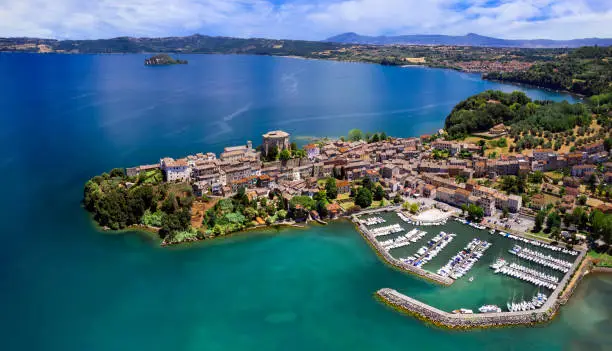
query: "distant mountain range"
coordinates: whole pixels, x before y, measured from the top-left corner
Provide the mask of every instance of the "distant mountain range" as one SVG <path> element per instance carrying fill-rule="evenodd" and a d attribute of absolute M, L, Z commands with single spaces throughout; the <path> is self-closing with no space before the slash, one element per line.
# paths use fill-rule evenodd
<path fill-rule="evenodd" d="M 361 44 L 384 45 L 396 44 L 415 45 L 448 45 L 465 46 L 488 47 L 536 48 L 575 48 L 583 46 L 612 46 L 612 39 L 608 38 L 592 38 L 565 40 L 535 39 L 527 40 L 509 40 L 483 36 L 472 33 L 462 36 L 436 35 L 412 35 L 390 36 L 364 36 L 353 32 L 349 32 L 328 38 L 323 42 L 329 42 L 349 44 Z"/>

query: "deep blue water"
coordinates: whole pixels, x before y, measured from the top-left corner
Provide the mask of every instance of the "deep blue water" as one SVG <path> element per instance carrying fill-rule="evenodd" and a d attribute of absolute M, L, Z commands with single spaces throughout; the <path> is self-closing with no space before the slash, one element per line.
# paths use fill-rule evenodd
<path fill-rule="evenodd" d="M 249 56 L 186 56 L 188 66 L 143 67 L 144 55 L 44 55 L 0 54 L 0 171 L 3 187 L 0 263 L 0 350 L 148 350 L 277 349 L 402 349 L 413 346 L 423 349 L 459 347 L 489 349 L 496 347 L 539 349 L 584 348 L 601 349 L 610 339 L 604 331 L 610 320 L 610 308 L 604 297 L 612 284 L 609 278 L 591 279 L 581 293 L 589 298 L 575 300 L 550 327 L 456 333 L 437 330 L 389 310 L 372 299 L 372 293 L 382 286 L 416 289 L 423 294 L 436 287 L 386 268 L 371 252 L 349 225 L 337 224 L 323 228 L 260 235 L 250 234 L 215 242 L 170 249 L 157 248 L 150 240 L 135 234 L 109 235 L 98 232 L 80 206 L 83 184 L 89 177 L 113 168 L 154 162 L 163 156 L 177 156 L 204 151 L 219 151 L 224 145 L 241 144 L 250 138 L 257 145 L 263 132 L 281 128 L 297 136 L 339 136 L 354 128 L 405 137 L 438 130 L 455 102 L 486 89 L 514 90 L 518 87 L 482 81 L 475 75 L 435 69 L 386 67 L 374 65 Z M 533 89 L 519 88 L 535 98 L 563 99 L 569 96 Z"/>

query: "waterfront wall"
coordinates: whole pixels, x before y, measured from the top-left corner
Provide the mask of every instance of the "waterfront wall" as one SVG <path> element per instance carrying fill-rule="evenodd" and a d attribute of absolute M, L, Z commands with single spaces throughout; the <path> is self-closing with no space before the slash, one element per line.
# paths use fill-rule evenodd
<path fill-rule="evenodd" d="M 596 273 L 612 273 L 612 267 L 593 267 L 593 268 L 591 271 L 591 272 Z"/>

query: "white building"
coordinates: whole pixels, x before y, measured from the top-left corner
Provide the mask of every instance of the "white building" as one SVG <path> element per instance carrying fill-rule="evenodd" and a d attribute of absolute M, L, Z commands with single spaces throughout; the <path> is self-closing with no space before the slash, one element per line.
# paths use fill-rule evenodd
<path fill-rule="evenodd" d="M 168 182 L 181 182 L 190 180 L 191 170 L 188 165 L 186 160 L 184 159 L 175 160 L 172 158 L 167 157 L 160 160 L 160 166 Z"/>

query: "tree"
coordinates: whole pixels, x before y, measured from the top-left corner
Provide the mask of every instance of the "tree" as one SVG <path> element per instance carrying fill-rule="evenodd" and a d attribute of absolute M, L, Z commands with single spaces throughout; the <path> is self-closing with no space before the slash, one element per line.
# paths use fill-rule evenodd
<path fill-rule="evenodd" d="M 244 215 L 247 219 L 252 221 L 253 220 L 258 216 L 258 214 L 257 210 L 251 207 L 246 207 L 243 212 Z"/>
<path fill-rule="evenodd" d="M 472 221 L 481 221 L 484 216 L 484 211 L 482 207 L 472 204 L 470 204 L 467 209 L 468 211 L 468 219 Z"/>
<path fill-rule="evenodd" d="M 561 219 L 558 213 L 554 211 L 548 215 L 546 219 L 547 231 L 549 231 L 549 232 L 553 230 L 553 228 L 560 228 L 561 224 Z"/>
<path fill-rule="evenodd" d="M 597 177 L 593 172 L 589 177 L 587 181 L 589 188 L 592 192 L 594 192 L 598 181 Z"/>
<path fill-rule="evenodd" d="M 373 198 L 372 192 L 367 188 L 365 187 L 360 187 L 357 191 L 355 199 L 355 204 L 360 207 L 362 208 L 366 208 L 370 206 L 372 202 Z"/>
<path fill-rule="evenodd" d="M 399 204 L 403 201 L 402 197 L 398 192 L 393 199 L 393 201 L 395 204 Z"/>
<path fill-rule="evenodd" d="M 535 218 L 534 227 L 533 232 L 540 232 L 542 229 L 542 227 L 546 218 L 546 213 L 544 210 L 540 210 L 537 214 Z"/>
<path fill-rule="evenodd" d="M 415 214 L 419 212 L 420 206 L 418 202 L 413 202 L 415 203 L 411 203 L 409 207 L 409 211 L 413 214 Z"/>
<path fill-rule="evenodd" d="M 480 155 L 483 156 L 484 156 L 486 149 L 486 144 L 485 140 L 482 139 L 478 141 L 478 145 L 480 146 Z"/>
<path fill-rule="evenodd" d="M 283 149 L 280 154 L 279 157 L 280 160 L 285 161 L 289 160 L 291 158 L 291 154 L 290 154 L 289 150 L 285 149 Z"/>
<path fill-rule="evenodd" d="M 325 189 L 327 196 L 328 199 L 332 200 L 337 198 L 338 192 L 337 186 L 335 178 L 329 177 L 326 181 L 325 185 Z"/>
<path fill-rule="evenodd" d="M 378 134 L 374 134 L 371 139 L 371 142 L 374 143 L 379 142 L 380 140 L 379 136 Z"/>
<path fill-rule="evenodd" d="M 384 131 L 380 133 L 380 137 L 379 135 L 381 141 L 387 140 L 388 137 L 387 136 L 385 132 Z"/>
<path fill-rule="evenodd" d="M 529 174 L 528 178 L 530 183 L 538 184 L 542 183 L 544 174 L 543 173 L 542 171 L 536 171 L 534 172 Z"/>
<path fill-rule="evenodd" d="M 291 142 L 290 145 L 291 152 L 292 151 L 297 151 L 298 149 L 297 144 L 295 142 Z"/>
<path fill-rule="evenodd" d="M 328 204 L 326 200 L 319 200 L 316 205 L 316 209 L 319 214 L 321 218 L 327 217 L 329 214 L 327 208 L 327 204 Z"/>
<path fill-rule="evenodd" d="M 364 139 L 364 135 L 362 131 L 358 129 L 353 129 L 349 131 L 348 135 L 348 139 L 351 141 L 357 141 L 362 140 Z"/>
<path fill-rule="evenodd" d="M 370 178 L 366 177 L 362 179 L 362 187 L 366 188 L 371 191 L 372 191 L 374 185 L 371 180 Z"/>
<path fill-rule="evenodd" d="M 327 200 L 327 194 L 326 190 L 321 190 L 319 191 L 313 195 L 313 200 L 317 201 L 326 200 Z"/>
<path fill-rule="evenodd" d="M 509 211 L 507 207 L 504 207 L 502 211 L 502 218 L 507 218 L 509 214 Z"/>
<path fill-rule="evenodd" d="M 279 151 L 278 152 L 278 147 L 275 145 L 273 145 L 268 151 L 267 158 L 269 161 L 273 161 L 277 158 Z"/>
<path fill-rule="evenodd" d="M 282 209 L 277 212 L 276 213 L 277 218 L 280 220 L 284 220 L 287 216 L 287 211 Z"/>
<path fill-rule="evenodd" d="M 610 151 L 612 147 L 612 138 L 609 137 L 604 139 L 604 144 L 605 150 Z"/>
<path fill-rule="evenodd" d="M 593 240 L 601 239 L 608 244 L 611 243 L 612 237 L 612 215 L 606 214 L 598 210 L 594 210 L 591 216 L 591 228 L 592 226 L 591 236 Z"/>
<path fill-rule="evenodd" d="M 384 196 L 385 195 L 384 190 L 381 185 L 377 185 L 375 188 L 373 196 L 374 200 L 379 201 L 383 200 Z"/>
<path fill-rule="evenodd" d="M 307 210 L 311 210 L 314 209 L 315 205 L 315 201 L 311 198 L 308 196 L 295 196 L 289 201 L 289 206 L 292 211 L 298 206 L 296 205 L 301 205 L 301 207 Z"/>
<path fill-rule="evenodd" d="M 115 168 L 111 170 L 109 176 L 112 178 L 123 178 L 125 175 L 124 169 L 120 168 Z"/>

